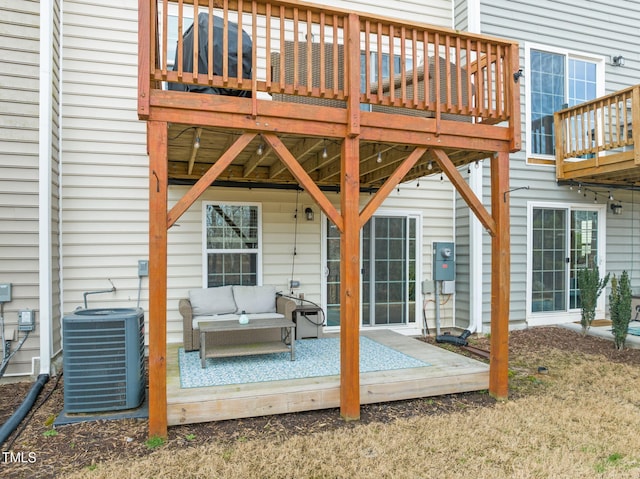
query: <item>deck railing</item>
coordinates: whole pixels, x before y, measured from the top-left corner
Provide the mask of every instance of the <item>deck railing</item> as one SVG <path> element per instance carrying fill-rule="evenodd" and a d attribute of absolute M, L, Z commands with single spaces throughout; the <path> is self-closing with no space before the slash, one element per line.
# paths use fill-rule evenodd
<path fill-rule="evenodd" d="M 518 44 L 492 38 L 376 17 L 360 15 L 293 2 L 256 0 L 139 0 L 140 16 L 140 45 L 139 112 L 141 116 L 148 114 L 148 90 L 181 85 L 187 89 L 223 89 L 255 98 L 284 95 L 306 102 L 338 106 L 356 91 L 363 109 L 384 111 L 388 108 L 412 109 L 416 115 L 439 117 L 446 114 L 474 117 L 478 121 L 494 124 L 512 119 L 519 89 L 512 74 L 518 70 Z M 223 27 L 221 32 L 214 32 L 214 16 Z M 357 52 L 349 51 L 350 45 L 355 45 Z M 217 40 L 217 48 L 207 48 Z M 184 35 L 190 27 L 190 39 Z M 193 47 L 190 54 L 184 45 Z"/>
<path fill-rule="evenodd" d="M 554 116 L 556 160 L 558 177 L 562 178 L 565 161 L 574 164 L 580 162 L 588 162 L 597 168 L 600 158 L 633 150 L 634 145 L 640 145 L 640 84 L 584 103 L 579 105 L 556 112 Z"/>

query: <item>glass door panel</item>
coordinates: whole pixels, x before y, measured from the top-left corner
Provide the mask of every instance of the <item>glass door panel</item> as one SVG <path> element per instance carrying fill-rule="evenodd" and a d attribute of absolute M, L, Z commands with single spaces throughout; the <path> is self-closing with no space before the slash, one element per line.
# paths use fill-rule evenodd
<path fill-rule="evenodd" d="M 566 301 L 567 295 L 566 281 L 567 275 L 567 248 L 566 244 L 567 214 L 566 209 L 534 208 L 532 222 L 532 303 L 532 312 L 542 312 L 565 311 L 567 307 Z"/>
<path fill-rule="evenodd" d="M 577 210 L 571 212 L 571 252 L 570 275 L 570 289 L 569 308 L 574 310 L 581 307 L 577 281 L 577 273 L 579 269 L 587 268 L 591 268 L 597 265 L 598 239 L 598 211 L 585 211 Z"/>
<path fill-rule="evenodd" d="M 416 253 L 417 241 L 417 221 L 416 217 L 398 216 L 375 216 L 362 227 L 362 270 L 361 283 L 362 305 L 362 324 L 368 326 L 403 324 L 415 322 L 417 257 Z M 327 292 L 327 324 L 332 327 L 340 324 L 340 235 L 336 228 L 327 221 Z"/>

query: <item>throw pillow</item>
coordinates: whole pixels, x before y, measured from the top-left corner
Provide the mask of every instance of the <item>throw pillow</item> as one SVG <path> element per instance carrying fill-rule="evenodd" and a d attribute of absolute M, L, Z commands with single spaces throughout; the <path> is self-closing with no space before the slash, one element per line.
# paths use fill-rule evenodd
<path fill-rule="evenodd" d="M 236 312 L 236 306 L 233 295 L 232 286 L 224 286 L 220 287 L 189 290 L 189 295 L 193 313 L 194 316 L 205 315 L 227 314 Z"/>
<path fill-rule="evenodd" d="M 276 291 L 275 286 L 233 286 L 233 292 L 237 307 L 237 313 L 244 311 L 248 314 L 255 313 L 272 313 L 276 312 Z"/>

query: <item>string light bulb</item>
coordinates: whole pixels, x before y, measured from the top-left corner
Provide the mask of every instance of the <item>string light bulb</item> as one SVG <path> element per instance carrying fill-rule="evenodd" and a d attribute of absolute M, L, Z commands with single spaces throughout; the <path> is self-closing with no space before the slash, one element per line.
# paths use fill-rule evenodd
<path fill-rule="evenodd" d="M 427 168 L 430 172 L 433 168 L 433 162 L 431 161 L 429 161 L 427 165 Z"/>
<path fill-rule="evenodd" d="M 323 149 L 322 153 L 322 157 L 323 159 L 327 159 L 328 155 L 327 149 L 326 146 Z"/>
<path fill-rule="evenodd" d="M 264 148 L 262 142 L 258 147 L 256 152 L 258 156 L 262 156 L 264 152 Z"/>
<path fill-rule="evenodd" d="M 200 138 L 201 137 L 197 136 L 194 143 L 193 148 L 195 149 L 199 149 L 200 147 Z"/>
<path fill-rule="evenodd" d="M 377 156 L 376 162 L 379 163 L 383 162 L 382 161 L 382 156 L 380 151 L 378 151 Z"/>
<path fill-rule="evenodd" d="M 479 162 L 477 159 L 475 162 L 475 168 L 478 169 L 479 167 Z"/>
<path fill-rule="evenodd" d="M 443 175 L 441 172 L 440 178 L 440 182 L 443 182 Z"/>
<path fill-rule="evenodd" d="M 577 193 L 580 194 L 581 192 L 581 185 L 579 182 Z"/>
<path fill-rule="evenodd" d="M 611 191 L 609 191 L 609 195 L 608 197 L 609 201 L 613 201 L 614 199 L 613 195 L 612 195 Z"/>

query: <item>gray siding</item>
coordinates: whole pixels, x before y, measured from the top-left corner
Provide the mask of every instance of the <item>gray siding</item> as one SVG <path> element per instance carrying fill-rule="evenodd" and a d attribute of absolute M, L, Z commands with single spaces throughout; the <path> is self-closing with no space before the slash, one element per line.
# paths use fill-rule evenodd
<path fill-rule="evenodd" d="M 640 31 L 637 24 L 640 13 L 640 2 L 589 1 L 550 1 L 494 0 L 481 2 L 482 33 L 516 40 L 520 42 L 521 64 L 524 68 L 524 45 L 528 42 L 606 57 L 607 61 L 605 68 L 606 93 L 613 92 L 640 82 L 640 55 L 636 47 L 640 42 Z M 528 107 L 525 103 L 524 78 L 521 82 L 523 133 L 523 151 L 511 155 L 510 187 L 528 186 L 530 190 L 520 190 L 510 195 L 511 217 L 511 320 L 515 325 L 524 322 L 527 276 L 527 201 L 551 201 L 569 204 L 581 203 L 593 205 L 593 196 L 584 197 L 564 186 L 557 186 L 555 179 L 555 167 L 526 164 L 524 151 L 526 142 L 525 129 Z M 630 272 L 634 289 L 640 289 L 640 240 L 635 232 L 638 224 L 636 215 L 629 210 L 638 210 L 638 195 L 614 191 L 614 196 L 622 198 L 625 211 L 623 215 L 613 217 L 607 208 L 607 260 L 606 270 L 613 272 L 625 266 Z M 484 285 L 485 294 L 484 309 L 486 319 L 490 310 L 490 277 L 485 274 Z M 627 65 L 622 68 L 610 65 L 610 56 L 623 55 Z M 490 242 L 487 236 L 484 245 L 486 269 L 490 266 Z M 593 188 L 599 192 L 600 202 L 606 201 L 608 188 Z M 489 184 L 489 168 L 486 169 L 485 185 Z M 490 198 L 490 188 L 485 186 L 485 198 Z"/>
<path fill-rule="evenodd" d="M 12 301 L 4 304 L 5 332 L 17 327 L 17 310 L 27 308 L 37 310 L 39 293 L 38 280 L 38 160 L 39 52 L 39 1 L 21 1 L 17 10 L 13 0 L 0 0 L 0 51 L 4 65 L 0 73 L 0 150 L 0 283 L 12 283 Z M 38 330 L 36 329 L 17 355 L 12 359 L 6 372 L 7 376 L 31 373 L 31 358 L 39 356 L 38 345 Z M 12 342 L 12 351 L 17 343 Z"/>

